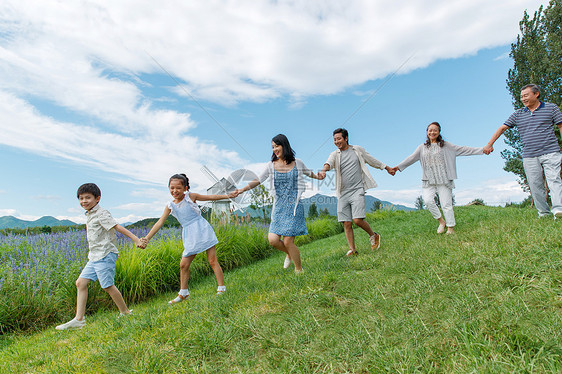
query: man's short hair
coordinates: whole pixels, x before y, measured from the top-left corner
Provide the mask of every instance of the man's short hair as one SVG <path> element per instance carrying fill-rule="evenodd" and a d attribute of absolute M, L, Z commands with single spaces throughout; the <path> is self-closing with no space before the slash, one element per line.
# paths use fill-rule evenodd
<path fill-rule="evenodd" d="M 89 193 L 93 195 L 96 198 L 101 196 L 101 191 L 99 187 L 95 184 L 93 183 L 85 183 L 78 188 L 77 193 L 77 195 L 78 199 L 81 194 Z"/>
<path fill-rule="evenodd" d="M 540 98 L 540 87 L 536 84 L 527 84 L 521 88 L 521 91 L 526 90 L 524 89 L 530 88 L 533 93 L 539 93 L 538 97 Z"/>
<path fill-rule="evenodd" d="M 341 133 L 343 138 L 348 140 L 348 131 L 344 128 L 337 128 L 337 129 L 333 131 L 333 136 L 338 133 Z"/>

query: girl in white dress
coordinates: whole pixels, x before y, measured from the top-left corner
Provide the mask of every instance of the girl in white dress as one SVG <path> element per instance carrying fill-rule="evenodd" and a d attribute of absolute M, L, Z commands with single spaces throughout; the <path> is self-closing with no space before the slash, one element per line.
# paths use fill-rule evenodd
<path fill-rule="evenodd" d="M 392 170 L 403 170 L 417 161 L 420 161 L 422 169 L 422 193 L 424 202 L 434 218 L 440 222 L 436 233 L 444 233 L 447 226 L 447 234 L 453 234 L 456 223 L 453 210 L 452 193 L 454 186 L 454 179 L 457 179 L 456 166 L 456 157 L 460 156 L 479 155 L 483 154 L 483 147 L 478 148 L 463 146 L 458 146 L 444 141 L 440 133 L 441 127 L 438 122 L 432 122 L 427 128 L 427 139 L 425 143 L 418 146 L 414 153 L 408 157 Z M 437 193 L 440 203 L 445 219 L 444 220 L 434 198 Z"/>
<path fill-rule="evenodd" d="M 177 297 L 169 302 L 170 305 L 181 302 L 189 297 L 188 283 L 189 277 L 189 267 L 196 255 L 206 250 L 209 263 L 215 274 L 218 284 L 217 294 L 221 294 L 226 291 L 222 269 L 217 260 L 216 250 L 217 238 L 211 225 L 202 216 L 196 201 L 209 201 L 226 199 L 235 197 L 235 194 L 225 195 L 205 195 L 189 192 L 189 180 L 185 174 L 174 174 L 169 181 L 169 189 L 173 199 L 166 207 L 161 217 L 153 226 L 148 234 L 140 240 L 146 245 L 162 226 L 167 218 L 171 214 L 182 224 L 182 239 L 184 247 L 180 264 L 180 290 Z"/>

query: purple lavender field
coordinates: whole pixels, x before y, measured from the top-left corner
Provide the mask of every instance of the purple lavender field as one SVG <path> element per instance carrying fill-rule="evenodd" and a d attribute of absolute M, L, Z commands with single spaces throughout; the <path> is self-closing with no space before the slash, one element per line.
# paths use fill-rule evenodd
<path fill-rule="evenodd" d="M 0 235 L 0 334 L 24 330 L 39 330 L 72 317 L 75 311 L 76 295 L 75 282 L 87 261 L 88 246 L 85 229 L 60 233 L 25 235 Z M 129 304 L 142 301 L 159 294 L 175 291 L 179 284 L 179 263 L 183 248 L 181 240 L 181 228 L 164 228 L 153 238 L 146 249 L 135 248 L 130 239 L 118 234 L 119 258 L 117 262 L 115 283 Z M 227 225 L 214 228 L 220 242 L 217 246 L 219 260 L 224 270 L 250 263 L 273 252 L 266 239 L 267 230 L 259 226 L 243 226 Z M 99 286 L 98 282 L 89 285 L 87 314 L 106 309 L 114 310 L 115 306 L 108 295 Z M 205 256 L 197 256 L 190 269 L 191 284 L 196 284 L 198 278 L 208 275 L 211 271 Z M 130 230 L 140 237 L 146 235 L 148 228 Z"/>

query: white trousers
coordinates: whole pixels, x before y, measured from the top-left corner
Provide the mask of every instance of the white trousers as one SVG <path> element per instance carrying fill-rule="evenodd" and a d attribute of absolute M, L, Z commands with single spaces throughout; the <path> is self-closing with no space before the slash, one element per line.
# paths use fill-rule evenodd
<path fill-rule="evenodd" d="M 440 185 L 432 185 L 422 188 L 422 193 L 424 202 L 427 208 L 435 219 L 441 218 L 441 213 L 434 199 L 436 193 L 439 197 L 440 204 L 443 211 L 444 218 L 447 227 L 454 227 L 456 224 L 453 208 L 452 195 L 452 189 L 442 184 Z"/>
<path fill-rule="evenodd" d="M 545 178 L 549 189 L 552 205 L 552 213 L 562 211 L 562 182 L 560 174 L 561 168 L 561 154 L 557 152 L 536 157 L 528 158 L 523 158 L 523 164 L 528 183 L 533 200 L 540 216 L 550 215 L 551 211 L 548 205 L 544 183 Z"/>

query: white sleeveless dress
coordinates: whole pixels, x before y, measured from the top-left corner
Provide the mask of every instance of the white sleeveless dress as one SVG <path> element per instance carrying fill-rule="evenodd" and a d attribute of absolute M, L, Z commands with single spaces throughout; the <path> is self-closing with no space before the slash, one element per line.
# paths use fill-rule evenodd
<path fill-rule="evenodd" d="M 182 238 L 184 249 L 182 256 L 186 257 L 200 253 L 205 251 L 218 243 L 218 240 L 211 225 L 201 216 L 201 212 L 198 206 L 190 200 L 187 194 L 181 202 L 177 204 L 172 201 L 168 202 L 168 207 L 171 211 L 171 213 L 180 223 L 182 227 Z"/>

